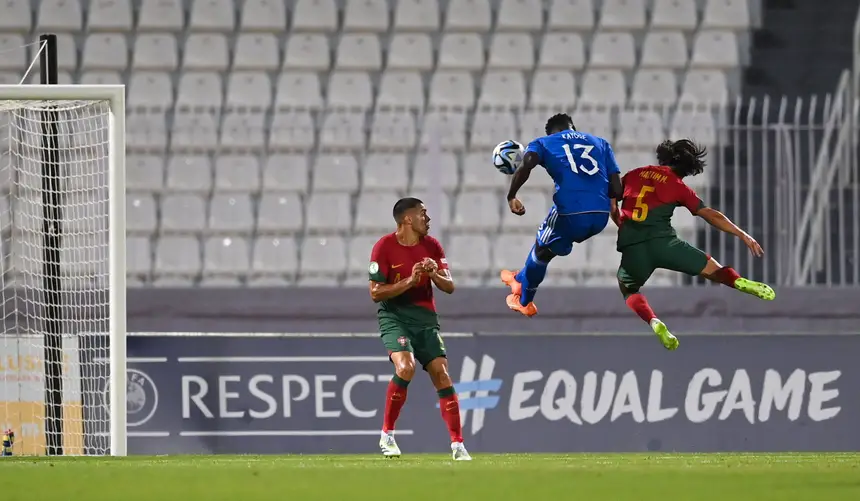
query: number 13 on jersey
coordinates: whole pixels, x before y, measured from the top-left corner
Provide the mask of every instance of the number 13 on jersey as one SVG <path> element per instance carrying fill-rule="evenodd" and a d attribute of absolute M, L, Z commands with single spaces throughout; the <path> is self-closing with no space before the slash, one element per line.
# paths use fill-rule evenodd
<path fill-rule="evenodd" d="M 581 163 L 577 163 L 574 157 L 569 144 L 562 144 L 563 148 L 572 171 L 578 174 L 580 171 L 588 175 L 593 175 L 597 173 L 599 169 L 597 161 L 589 155 L 594 146 L 590 145 L 577 144 L 573 145 L 573 150 L 582 150 L 579 154 L 581 160 L 590 162 L 592 166 L 590 169 L 585 168 Z"/>

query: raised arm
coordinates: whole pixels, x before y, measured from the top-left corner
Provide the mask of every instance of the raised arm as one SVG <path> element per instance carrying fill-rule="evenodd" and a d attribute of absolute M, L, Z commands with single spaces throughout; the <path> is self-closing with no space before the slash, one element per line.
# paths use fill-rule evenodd
<path fill-rule="evenodd" d="M 448 262 L 443 249 L 440 243 L 434 239 L 433 244 L 435 248 L 433 257 L 425 259 L 425 269 L 434 285 L 440 290 L 448 294 L 452 294 L 456 288 L 448 266 Z"/>
<path fill-rule="evenodd" d="M 520 188 L 525 184 L 529 177 L 532 170 L 541 163 L 539 154 L 533 151 L 527 151 L 524 156 L 522 163 L 512 176 L 511 183 L 507 196 L 507 199 L 512 212 L 518 215 L 525 215 L 525 208 L 517 199 L 517 194 Z"/>
<path fill-rule="evenodd" d="M 421 263 L 416 263 L 412 270 L 411 276 L 404 278 L 397 282 L 391 284 L 375 281 L 371 279 L 369 287 L 371 297 L 374 302 L 381 302 L 399 296 L 413 287 L 419 282 L 421 277 L 425 272 Z"/>
<path fill-rule="evenodd" d="M 741 239 L 754 255 L 760 258 L 763 254 L 763 250 L 756 240 L 726 217 L 723 213 L 715 209 L 707 207 L 704 207 L 697 210 L 694 214 L 705 220 L 707 223 L 723 232 L 733 235 Z"/>

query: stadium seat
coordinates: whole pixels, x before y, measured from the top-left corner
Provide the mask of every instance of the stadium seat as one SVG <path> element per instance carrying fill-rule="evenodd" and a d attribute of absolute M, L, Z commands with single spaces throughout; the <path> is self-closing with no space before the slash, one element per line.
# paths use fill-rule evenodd
<path fill-rule="evenodd" d="M 471 235 L 453 235 L 450 240 L 446 256 L 449 262 L 449 266 L 457 276 L 458 283 L 463 275 L 467 276 L 471 275 L 484 274 L 488 271 L 490 263 L 489 259 L 490 251 L 490 245 L 487 237 L 480 234 L 473 234 Z"/>
<path fill-rule="evenodd" d="M 493 36 L 490 48 L 488 67 L 495 69 L 531 70 L 535 63 L 534 56 L 535 51 L 532 38 L 529 34 L 515 33 L 498 33 Z"/>
<path fill-rule="evenodd" d="M 507 138 L 516 137 L 516 125 L 513 113 L 506 111 L 479 111 L 474 114 L 469 145 L 470 150 L 481 150 L 487 152 L 491 151 L 500 142 L 500 138 Z M 485 158 L 490 159 L 487 153 Z"/>
<path fill-rule="evenodd" d="M 419 154 L 416 158 L 413 170 L 412 181 L 410 185 L 410 192 L 426 191 L 434 188 L 439 187 L 447 191 L 453 191 L 459 186 L 459 172 L 456 156 L 450 153 L 437 153 L 432 154 L 428 153 Z"/>
<path fill-rule="evenodd" d="M 619 132 L 617 137 L 615 143 L 619 148 L 628 148 L 635 149 L 652 150 L 663 140 L 665 136 L 662 119 L 658 113 L 653 111 L 623 111 L 619 117 Z"/>
<path fill-rule="evenodd" d="M 466 145 L 466 122 L 467 116 L 464 112 L 456 111 L 431 111 L 425 114 L 421 130 L 420 145 L 424 148 L 432 148 L 436 150 L 451 150 L 458 151 L 464 149 Z"/>
<path fill-rule="evenodd" d="M 589 240 L 587 255 L 588 271 L 604 275 L 615 274 L 620 263 L 620 255 L 616 250 L 616 236 L 602 234 L 596 236 Z"/>
<path fill-rule="evenodd" d="M 263 275 L 265 276 L 251 277 L 246 282 L 248 287 L 259 288 L 280 288 L 292 286 L 292 277 L 289 278 L 282 275 Z"/>
<path fill-rule="evenodd" d="M 523 264 L 527 254 L 535 242 L 536 237 L 534 232 L 520 232 L 518 233 L 503 233 L 499 235 L 491 249 L 491 254 L 490 261 L 492 264 L 492 271 L 504 269 L 514 270 L 520 268 Z M 490 284 L 498 283 L 501 287 L 501 283 L 497 276 L 492 276 L 490 279 Z"/>
<path fill-rule="evenodd" d="M 200 245 L 197 238 L 189 236 L 167 236 L 159 239 L 156 245 L 155 260 L 155 272 L 159 275 L 197 275 L 201 269 Z"/>
<path fill-rule="evenodd" d="M 182 31 L 184 27 L 184 21 L 183 0 L 163 0 L 156 2 L 141 2 L 138 23 L 138 31 L 166 31 L 175 32 Z"/>
<path fill-rule="evenodd" d="M 183 60 L 183 68 L 186 70 L 199 70 L 222 71 L 226 70 L 229 65 L 229 60 L 227 40 L 226 35 L 215 33 L 189 34 L 184 47 Z"/>
<path fill-rule="evenodd" d="M 2 16 L 0 16 L 0 33 L 22 33 L 29 34 L 31 30 L 32 19 L 31 18 L 31 0 L 6 0 Z"/>
<path fill-rule="evenodd" d="M 105 31 L 111 31 L 132 32 L 132 9 L 131 0 L 101 0 L 89 2 L 89 6 L 87 28 L 88 32 Z"/>
<path fill-rule="evenodd" d="M 279 192 L 294 192 L 307 193 L 309 185 L 309 160 L 306 155 L 296 154 L 274 154 L 267 158 L 263 167 L 262 186 L 263 190 Z"/>
<path fill-rule="evenodd" d="M 632 69 L 636 64 L 636 60 L 633 37 L 630 33 L 614 32 L 597 33 L 592 40 L 591 45 L 591 50 L 590 67 L 595 69 L 614 68 L 618 68 L 628 70 Z"/>
<path fill-rule="evenodd" d="M 532 109 L 521 114 L 519 118 L 520 133 L 518 137 L 524 138 L 523 141 L 529 141 L 533 138 L 541 137 L 545 135 L 545 125 L 548 118 L 557 112 L 555 109 Z"/>
<path fill-rule="evenodd" d="M 291 151 L 306 152 L 313 148 L 316 140 L 314 119 L 308 111 L 276 111 L 273 117 L 268 144 L 270 150 L 279 151 L 287 150 Z"/>
<path fill-rule="evenodd" d="M 677 207 L 673 214 L 672 221 L 673 228 L 674 226 L 679 234 L 686 233 L 696 230 L 702 223 L 699 222 L 697 217 L 693 215 L 684 207 Z"/>
<path fill-rule="evenodd" d="M 250 196 L 246 194 L 233 193 L 229 194 L 215 193 L 209 203 L 208 230 L 212 232 L 237 234 L 252 232 L 254 225 L 254 219 Z"/>
<path fill-rule="evenodd" d="M 7 70 L 21 71 L 27 67 L 28 63 L 28 51 L 25 47 L 24 37 L 16 34 L 0 34 L 0 69 Z"/>
<path fill-rule="evenodd" d="M 129 236 L 126 241 L 126 263 L 128 275 L 150 275 L 152 268 L 152 255 L 151 244 L 149 238 L 140 236 Z"/>
<path fill-rule="evenodd" d="M 505 108 L 522 109 L 526 103 L 526 94 L 524 77 L 522 73 L 516 71 L 490 70 L 484 74 L 478 103 L 478 107 Z"/>
<path fill-rule="evenodd" d="M 677 31 L 670 31 L 668 32 L 649 32 L 645 37 L 642 50 L 642 54 L 641 67 L 648 68 L 675 68 L 682 69 L 686 67 L 688 62 L 688 52 L 685 38 L 681 32 Z"/>
<path fill-rule="evenodd" d="M 595 9 L 593 0 L 551 0 L 548 18 L 548 28 L 551 30 L 577 30 L 588 31 L 592 29 L 595 24 Z"/>
<path fill-rule="evenodd" d="M 688 137 L 692 138 L 697 142 L 705 146 L 712 147 L 717 144 L 717 134 L 716 125 L 713 117 L 709 111 L 684 110 L 683 108 L 678 110 L 673 118 L 670 130 L 672 137 Z"/>
<path fill-rule="evenodd" d="M 673 72 L 669 70 L 657 69 L 641 69 L 634 75 L 630 100 L 633 105 L 642 105 L 655 104 L 665 106 L 669 106 L 675 103 L 678 98 L 678 85 Z"/>
<path fill-rule="evenodd" d="M 285 2 L 278 0 L 246 0 L 243 3 L 241 17 L 241 30 L 245 32 L 270 32 L 279 34 L 287 32 L 287 8 Z"/>
<path fill-rule="evenodd" d="M 474 82 L 470 73 L 463 71 L 440 71 L 434 73 L 431 79 L 429 93 L 429 107 L 443 109 L 456 109 L 461 110 L 470 109 L 474 106 L 475 98 L 475 91 Z"/>
<path fill-rule="evenodd" d="M 408 196 L 415 197 L 423 201 L 431 218 L 432 231 L 438 236 L 442 232 L 447 231 L 451 221 L 451 204 L 449 195 L 445 192 L 434 189 L 426 190 L 412 191 L 408 193 Z"/>
<path fill-rule="evenodd" d="M 164 158 L 158 155 L 147 154 L 143 155 L 130 154 L 126 160 L 126 186 L 129 191 L 160 192 L 164 186 L 164 175 L 165 171 Z"/>
<path fill-rule="evenodd" d="M 727 31 L 702 31 L 696 35 L 694 43 L 691 63 L 691 67 L 696 68 L 735 68 L 740 65 L 737 39 L 733 32 Z"/>
<path fill-rule="evenodd" d="M 128 48 L 125 36 L 120 34 L 92 34 L 87 37 L 83 50 L 82 65 L 89 70 L 124 70 L 128 65 Z"/>
<path fill-rule="evenodd" d="M 334 0 L 296 0 L 292 14 L 292 27 L 293 31 L 302 32 L 314 31 L 321 32 L 333 32 L 337 30 L 337 7 Z"/>
<path fill-rule="evenodd" d="M 683 103 L 700 103 L 714 105 L 724 104 L 728 98 L 728 92 L 725 74 L 721 71 L 717 70 L 692 70 L 687 72 L 682 89 L 680 100 Z"/>
<path fill-rule="evenodd" d="M 485 58 L 483 44 L 480 35 L 476 33 L 449 33 L 443 35 L 439 49 L 439 55 L 438 68 L 446 70 L 471 70 L 475 71 L 483 68 L 485 62 Z M 459 2 L 452 2 L 453 5 Z"/>
<path fill-rule="evenodd" d="M 198 283 L 197 286 L 203 288 L 220 288 L 225 289 L 243 287 L 242 277 L 232 276 L 207 275 L 209 276 L 203 276 Z M 204 267 L 205 269 L 205 262 Z"/>
<path fill-rule="evenodd" d="M 489 190 L 506 191 L 510 184 L 510 177 L 501 174 L 495 175 L 487 175 L 487 166 L 490 161 L 490 154 L 486 151 L 475 151 L 464 155 L 462 159 L 462 169 L 463 177 L 461 187 L 464 190 Z M 515 134 L 509 137 L 517 137 Z"/>
<path fill-rule="evenodd" d="M 280 58 L 277 38 L 273 34 L 255 33 L 244 33 L 238 35 L 236 42 L 232 67 L 234 71 L 237 70 L 263 70 L 272 71 L 280 68 Z"/>
<path fill-rule="evenodd" d="M 218 123 L 215 115 L 207 112 L 198 112 L 190 114 L 176 114 L 173 121 L 171 148 L 175 151 L 210 151 L 217 148 L 218 132 Z"/>
<path fill-rule="evenodd" d="M 499 8 L 496 29 L 506 31 L 538 31 L 542 28 L 543 22 L 543 6 L 541 0 L 501 0 Z"/>
<path fill-rule="evenodd" d="M 296 241 L 292 238 L 286 237 L 259 237 L 254 241 L 253 248 L 253 256 L 251 266 L 252 272 L 262 274 L 274 273 L 285 274 L 291 277 L 295 275 L 298 267 L 298 255 Z"/>
<path fill-rule="evenodd" d="M 513 214 L 508 210 L 502 211 L 502 229 L 509 231 L 531 231 L 535 232 L 548 213 L 549 209 L 552 205 L 550 200 L 542 191 L 530 190 L 526 189 L 519 192 L 518 197 L 527 209 L 527 216 L 518 216 Z M 520 251 L 522 254 L 521 259 L 525 259 L 525 253 L 528 252 L 528 247 Z M 522 263 L 519 262 L 514 264 L 510 264 L 507 266 L 518 266 Z"/>
<path fill-rule="evenodd" d="M 124 85 L 124 80 L 118 71 L 90 71 L 82 74 L 80 78 L 80 84 L 87 85 Z"/>
<path fill-rule="evenodd" d="M 652 152 L 641 150 L 626 150 L 622 148 L 619 148 L 614 150 L 616 161 L 621 171 L 622 175 L 631 170 L 640 167 L 657 163 Z"/>
<path fill-rule="evenodd" d="M 489 0 L 462 0 L 454 2 L 449 2 L 447 8 L 445 25 L 444 29 L 447 31 L 460 31 L 485 32 L 490 31 L 492 22 L 492 13 Z"/>
<path fill-rule="evenodd" d="M 314 110 L 323 107 L 323 101 L 320 82 L 318 74 L 309 72 L 290 72 L 281 74 L 279 79 L 275 97 L 275 107 L 281 109 L 309 109 Z"/>
<path fill-rule="evenodd" d="M 455 202 L 451 227 L 453 231 L 484 232 L 496 233 L 500 220 L 500 198 L 496 193 L 488 191 L 467 191 L 459 194 Z M 485 262 L 488 253 L 483 255 Z"/>
<path fill-rule="evenodd" d="M 365 160 L 361 173 L 362 192 L 375 191 L 395 191 L 400 192 L 405 191 L 408 183 L 408 166 L 407 153 L 370 153 Z"/>
<path fill-rule="evenodd" d="M 156 205 L 152 196 L 148 194 L 138 193 L 130 193 L 126 200 L 127 231 L 133 233 L 143 233 L 150 234 L 155 232 L 157 224 L 156 209 Z"/>
<path fill-rule="evenodd" d="M 160 151 L 164 150 L 167 145 L 167 134 L 166 117 L 163 112 L 157 112 L 153 113 L 129 113 L 126 122 L 126 134 L 127 148 L 131 150 Z"/>
<path fill-rule="evenodd" d="M 260 169 L 259 160 L 256 156 L 248 155 L 218 155 L 215 161 L 215 176 L 214 186 L 216 191 L 221 193 L 236 192 L 240 192 L 247 193 L 260 191 Z"/>
<path fill-rule="evenodd" d="M 235 13 L 233 0 L 193 0 L 190 11 L 190 16 L 189 29 L 193 31 L 204 31 L 233 32 L 235 25 Z"/>
<path fill-rule="evenodd" d="M 143 70 L 150 70 L 173 71 L 178 67 L 178 48 L 175 36 L 171 34 L 151 34 L 143 33 L 138 35 L 134 45 L 133 57 L 132 62 L 135 72 Z M 137 74 L 135 73 L 132 78 Z"/>
<path fill-rule="evenodd" d="M 382 68 L 382 62 L 381 47 L 378 36 L 371 34 L 344 34 L 341 38 L 337 48 L 336 69 L 343 70 L 378 70 Z"/>
<path fill-rule="evenodd" d="M 388 151 L 399 150 L 410 150 L 417 142 L 417 130 L 414 116 L 411 112 L 395 111 L 377 111 L 374 115 L 372 123 L 369 146 L 370 150 L 384 150 Z"/>
<path fill-rule="evenodd" d="M 344 154 L 319 154 L 311 170 L 314 194 L 321 192 L 356 192 L 359 186 L 358 171 L 358 163 L 354 155 Z"/>
<path fill-rule="evenodd" d="M 170 194 L 163 197 L 161 203 L 161 230 L 167 232 L 200 232 L 206 225 L 206 205 L 203 198 L 197 195 L 185 194 Z"/>
<path fill-rule="evenodd" d="M 603 106 L 624 104 L 626 100 L 626 86 L 623 74 L 618 70 L 588 70 L 583 77 L 581 90 L 579 98 L 580 106 Z"/>
<path fill-rule="evenodd" d="M 365 112 L 334 112 L 326 115 L 321 127 L 319 145 L 322 150 L 352 151 L 356 152 L 364 150 L 366 138 L 365 117 Z"/>
<path fill-rule="evenodd" d="M 266 193 L 261 196 L 258 209 L 257 232 L 279 234 L 300 232 L 303 228 L 303 207 L 298 195 L 285 193 Z"/>
<path fill-rule="evenodd" d="M 388 2 L 385 0 L 365 0 L 361 2 L 346 2 L 345 6 L 343 31 L 348 32 L 362 32 L 383 33 L 388 31 L 389 21 L 389 15 Z"/>
<path fill-rule="evenodd" d="M 180 108 L 186 109 L 193 108 L 220 109 L 223 98 L 222 80 L 219 74 L 214 72 L 187 72 L 182 75 L 179 80 L 176 105 Z"/>
<path fill-rule="evenodd" d="M 328 39 L 324 35 L 316 34 L 291 34 L 288 39 L 286 45 L 284 69 L 300 69 L 318 71 L 327 71 L 331 64 L 331 58 Z"/>
<path fill-rule="evenodd" d="M 393 35 L 388 48 L 387 69 L 409 70 L 431 70 L 434 65 L 432 43 L 429 35 L 416 33 L 398 33 Z"/>
<path fill-rule="evenodd" d="M 10 72 L 0 71 L 0 85 L 19 85 L 21 82 L 21 75 L 16 72 Z M 0 56 L 0 62 L 2 62 L 2 56 Z M 3 65 L 0 63 L 0 67 Z"/>
<path fill-rule="evenodd" d="M 151 286 L 155 288 L 188 288 L 196 285 L 196 281 L 194 277 L 182 276 L 158 276 L 151 282 Z"/>
<path fill-rule="evenodd" d="M 42 0 L 39 4 L 37 24 L 39 30 L 46 32 L 79 32 L 82 27 L 82 8 L 79 0 Z"/>
<path fill-rule="evenodd" d="M 78 68 L 78 50 L 75 39 L 71 34 L 62 33 L 57 35 L 58 53 L 58 68 L 62 71 L 75 72 Z"/>
<path fill-rule="evenodd" d="M 355 231 L 359 233 L 364 233 L 377 234 L 389 231 L 392 227 L 394 222 L 392 219 L 392 206 L 394 202 L 400 198 L 397 193 L 391 192 L 364 192 L 359 196 L 356 206 L 356 212 Z"/>
<path fill-rule="evenodd" d="M 567 71 L 580 69 L 584 68 L 586 63 L 585 46 L 581 36 L 574 33 L 548 33 L 543 36 L 538 63 L 538 67 L 544 69 L 558 69 Z"/>
<path fill-rule="evenodd" d="M 652 8 L 651 29 L 662 29 L 692 31 L 696 29 L 698 22 L 696 10 L 696 2 L 692 2 L 681 0 L 655 0 Z"/>
<path fill-rule="evenodd" d="M 614 129 L 611 111 L 602 107 L 597 109 L 579 109 L 573 116 L 574 122 L 578 129 L 604 138 L 611 142 L 614 135 Z"/>
<path fill-rule="evenodd" d="M 300 267 L 299 271 L 301 275 L 337 275 L 343 273 L 346 269 L 346 245 L 343 239 L 339 237 L 329 237 L 323 238 L 307 237 L 302 241 Z"/>
<path fill-rule="evenodd" d="M 265 145 L 266 126 L 265 121 L 266 117 L 264 112 L 256 111 L 243 111 L 228 111 L 225 115 L 221 126 L 220 145 L 221 151 L 239 150 L 244 151 L 258 151 L 264 149 Z"/>
<path fill-rule="evenodd" d="M 438 31 L 440 24 L 440 9 L 438 0 L 403 0 L 396 2 L 394 18 L 394 25 L 395 31 L 401 32 L 406 31 L 422 31 L 433 32 Z"/>
<path fill-rule="evenodd" d="M 536 70 L 532 82 L 528 105 L 531 109 L 552 109 L 569 110 L 573 109 L 576 103 L 576 92 L 574 76 L 570 71 L 562 70 Z"/>
<path fill-rule="evenodd" d="M 716 29 L 747 30 L 750 26 L 750 10 L 747 0 L 707 0 L 703 14 L 702 25 L 702 29 Z"/>
<path fill-rule="evenodd" d="M 373 91 L 370 77 L 367 73 L 351 71 L 336 71 L 331 73 L 327 89 L 327 104 L 329 109 L 365 110 L 371 107 L 373 102 Z"/>
<path fill-rule="evenodd" d="M 379 86 L 379 92 L 376 105 L 379 110 L 388 108 L 395 109 L 424 110 L 424 96 L 423 81 L 419 72 L 401 71 L 392 71 L 382 73 Z"/>
<path fill-rule="evenodd" d="M 646 18 L 645 0 L 603 0 L 602 4 L 599 27 L 603 29 L 640 30 L 645 28 Z"/>
<path fill-rule="evenodd" d="M 256 72 L 234 71 L 229 74 L 227 85 L 226 107 L 229 109 L 248 109 L 262 112 L 268 109 L 272 101 L 272 87 L 271 82 L 267 74 L 263 72 Z"/>
<path fill-rule="evenodd" d="M 128 94 L 128 101 L 129 107 L 138 107 L 157 108 L 166 109 L 173 105 L 173 91 L 170 76 L 166 73 L 144 72 L 134 72 L 130 78 Z"/>
<path fill-rule="evenodd" d="M 367 269 L 372 249 L 378 239 L 378 235 L 360 235 L 352 238 L 349 243 L 348 248 L 348 260 L 347 269 L 349 273 L 353 275 L 355 284 L 359 285 L 367 286 L 368 278 L 368 273 Z M 390 209 L 388 216 L 391 217 Z M 387 229 L 391 228 L 390 224 Z"/>
<path fill-rule="evenodd" d="M 205 155 L 174 155 L 169 159 L 167 168 L 166 185 L 167 189 L 174 192 L 180 191 L 191 192 L 208 193 L 212 187 L 212 167 L 210 158 Z"/>
<path fill-rule="evenodd" d="M 207 238 L 203 245 L 203 272 L 207 274 L 246 274 L 250 268 L 250 248 L 247 240 L 242 237 L 233 235 L 231 236 L 215 236 Z"/>
<path fill-rule="evenodd" d="M 346 232 L 352 227 L 352 213 L 349 193 L 314 193 L 309 198 L 306 206 L 307 222 L 306 227 L 309 232 L 314 233 Z"/>

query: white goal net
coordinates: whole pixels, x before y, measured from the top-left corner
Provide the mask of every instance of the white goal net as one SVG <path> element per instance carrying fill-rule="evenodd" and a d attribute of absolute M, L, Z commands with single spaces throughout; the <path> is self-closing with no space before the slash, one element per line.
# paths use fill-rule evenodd
<path fill-rule="evenodd" d="M 123 195 L 111 184 L 123 149 L 112 143 L 124 139 L 116 130 L 119 100 L 109 100 L 106 86 L 103 98 L 73 98 L 85 86 L 0 86 L 0 249 L 0 294 L 2 298 L 2 336 L 0 340 L 0 427 L 14 432 L 13 455 L 96 455 L 125 453 L 124 432 L 112 437 L 110 389 L 118 380 L 124 389 L 124 342 L 113 347 L 122 349 L 122 358 L 111 357 L 112 331 L 124 336 L 124 319 L 119 325 L 113 317 L 120 294 L 114 288 L 120 281 L 113 275 L 124 268 L 123 252 L 110 251 L 123 238 L 111 238 L 114 225 L 124 228 L 123 221 L 111 222 L 112 200 Z M 117 379 L 111 366 L 122 360 L 122 380 Z M 67 95 L 67 99 L 38 96 L 50 92 Z M 125 414 L 125 398 L 122 390 L 121 414 Z"/>

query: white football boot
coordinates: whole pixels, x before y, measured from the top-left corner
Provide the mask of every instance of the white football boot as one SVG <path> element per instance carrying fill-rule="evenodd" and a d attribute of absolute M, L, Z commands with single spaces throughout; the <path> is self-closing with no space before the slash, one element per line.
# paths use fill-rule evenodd
<path fill-rule="evenodd" d="M 462 442 L 451 442 L 452 457 L 454 461 L 471 461 L 472 459 L 470 455 Z"/>
<path fill-rule="evenodd" d="M 399 457 L 401 456 L 401 451 L 398 446 L 394 437 L 393 433 L 382 432 L 379 443 L 379 447 L 384 457 L 388 458 Z"/>

